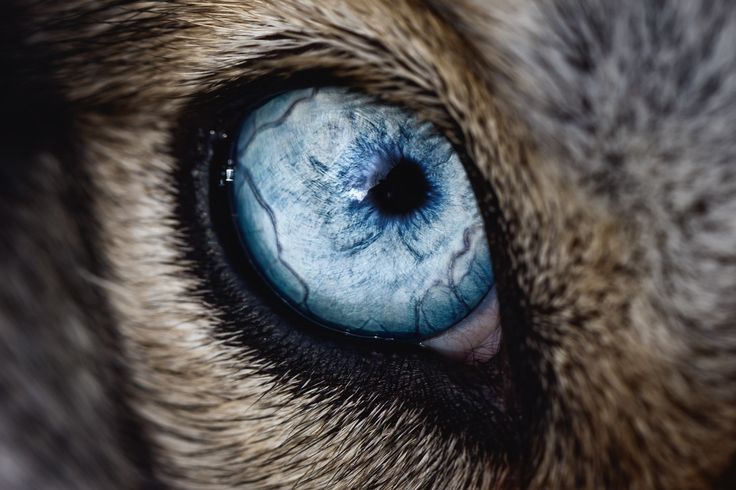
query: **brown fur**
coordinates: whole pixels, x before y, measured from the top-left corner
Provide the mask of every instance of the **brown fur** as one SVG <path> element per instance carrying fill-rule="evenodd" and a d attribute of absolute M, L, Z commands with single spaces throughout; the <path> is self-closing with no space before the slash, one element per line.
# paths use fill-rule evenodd
<path fill-rule="evenodd" d="M 78 157 L 90 179 L 90 209 L 100 227 L 95 249 L 107 267 L 83 276 L 109 301 L 120 356 L 126 368 L 126 398 L 151 449 L 153 475 L 172 488 L 492 488 L 702 488 L 722 483 L 736 449 L 736 375 L 734 327 L 736 316 L 736 201 L 733 128 L 736 121 L 736 63 L 723 46 L 736 38 L 736 9 L 718 1 L 710 13 L 681 1 L 660 7 L 656 17 L 674 16 L 669 29 L 683 31 L 678 42 L 650 36 L 649 9 L 638 2 L 547 2 L 493 0 L 488 2 L 322 1 L 218 2 L 144 2 L 104 6 L 83 2 L 34 6 L 27 11 L 35 29 L 27 29 L 26 43 L 52 54 L 49 73 L 70 105 Z M 179 163 L 171 150 L 179 121 L 187 117 L 191 100 L 231 83 L 286 77 L 316 68 L 350 81 L 351 85 L 387 101 L 402 104 L 434 123 L 465 151 L 493 191 L 484 205 L 495 210 L 495 249 L 504 255 L 510 290 L 504 328 L 515 328 L 510 364 L 521 404 L 526 403 L 524 381 L 537 386 L 544 401 L 520 412 L 525 436 L 518 452 L 496 455 L 474 449 L 458 432 L 440 430 L 411 404 L 324 382 L 309 373 L 274 374 L 259 348 L 226 341 L 216 332 L 222 313 L 201 294 L 187 236 L 181 232 L 173 184 Z M 672 81 L 690 62 L 720 78 L 715 92 L 696 76 L 676 87 Z M 707 33 L 716 32 L 709 51 L 686 57 Z M 656 64 L 671 56 L 670 72 Z M 634 32 L 643 36 L 637 45 L 628 44 Z M 584 60 L 569 60 L 584 51 Z"/>

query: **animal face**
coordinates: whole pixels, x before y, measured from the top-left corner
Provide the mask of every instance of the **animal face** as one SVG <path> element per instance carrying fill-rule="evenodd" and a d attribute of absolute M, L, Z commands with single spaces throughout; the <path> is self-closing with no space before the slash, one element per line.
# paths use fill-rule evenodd
<path fill-rule="evenodd" d="M 736 9 L 729 2 L 563 0 L 413 1 L 242 1 L 90 2 L 80 0 L 4 6 L 5 66 L 1 231 L 0 344 L 1 349 L 0 478 L 3 488 L 104 488 L 157 486 L 184 488 L 723 488 L 733 484 L 736 443 L 736 376 L 734 324 L 736 317 L 736 138 Z M 493 355 L 452 358 L 414 343 L 367 340 L 323 329 L 279 300 L 249 262 L 234 226 L 224 177 L 243 118 L 276 95 L 299 89 L 338 87 L 431 125 L 464 165 L 488 238 L 503 338 Z M 370 293 L 348 294 L 359 305 Z"/>

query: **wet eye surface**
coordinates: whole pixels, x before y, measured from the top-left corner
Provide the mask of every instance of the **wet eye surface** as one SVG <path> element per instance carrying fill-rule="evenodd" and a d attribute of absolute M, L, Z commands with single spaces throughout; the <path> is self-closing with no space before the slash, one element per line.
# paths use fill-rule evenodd
<path fill-rule="evenodd" d="M 339 88 L 308 89 L 286 91 L 246 114 L 233 148 L 232 208 L 241 241 L 253 265 L 277 295 L 303 315 L 325 327 L 360 336 L 427 342 L 439 350 L 460 351 L 459 344 L 484 345 L 497 322 L 497 302 L 486 235 L 476 199 L 462 164 L 452 145 L 431 126 L 397 107 L 380 104 L 370 97 Z M 453 331 L 459 328 L 464 332 L 460 339 Z"/>

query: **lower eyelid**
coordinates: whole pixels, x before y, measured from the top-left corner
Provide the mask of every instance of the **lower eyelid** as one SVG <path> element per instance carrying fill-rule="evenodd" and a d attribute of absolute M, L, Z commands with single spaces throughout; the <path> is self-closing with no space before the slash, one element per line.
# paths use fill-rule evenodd
<path fill-rule="evenodd" d="M 477 364 L 487 362 L 499 352 L 502 338 L 502 329 L 500 324 L 499 303 L 495 285 L 476 308 L 464 319 L 449 330 L 436 337 L 423 341 L 420 345 L 453 360 L 469 364 Z"/>

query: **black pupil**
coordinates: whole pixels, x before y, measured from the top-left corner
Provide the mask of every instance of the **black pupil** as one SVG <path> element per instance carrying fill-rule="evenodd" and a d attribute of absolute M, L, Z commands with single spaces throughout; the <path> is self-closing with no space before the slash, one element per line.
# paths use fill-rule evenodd
<path fill-rule="evenodd" d="M 370 199 L 375 207 L 381 212 L 387 215 L 405 215 L 422 207 L 427 200 L 430 189 L 430 185 L 423 171 L 417 163 L 409 160 L 402 159 L 390 170 L 388 174 L 375 185 L 369 192 Z"/>

